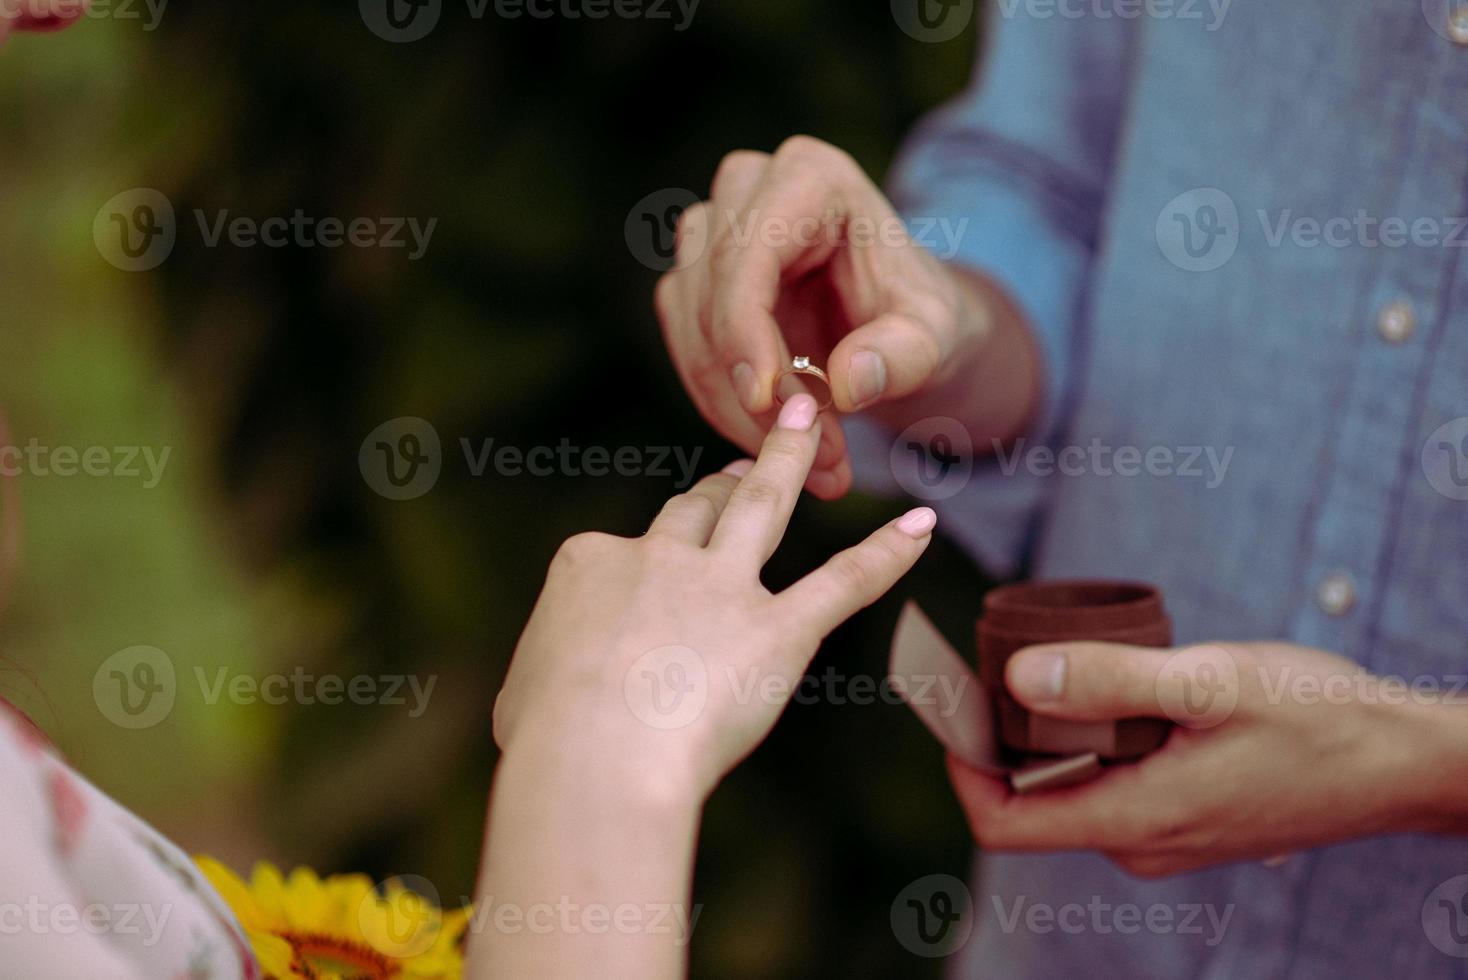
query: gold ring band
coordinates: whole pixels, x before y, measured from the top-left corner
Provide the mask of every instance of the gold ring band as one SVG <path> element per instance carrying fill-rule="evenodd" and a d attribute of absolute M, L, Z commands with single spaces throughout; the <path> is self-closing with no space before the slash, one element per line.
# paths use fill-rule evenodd
<path fill-rule="evenodd" d="M 831 408 L 833 401 L 831 381 L 825 370 L 813 364 L 808 356 L 793 356 L 789 367 L 779 374 L 774 390 L 774 396 L 777 403 L 783 405 L 785 400 L 780 393 L 780 381 L 789 376 L 796 375 L 815 378 L 825 386 L 826 394 L 824 400 L 818 398 L 818 411 L 823 412 Z"/>

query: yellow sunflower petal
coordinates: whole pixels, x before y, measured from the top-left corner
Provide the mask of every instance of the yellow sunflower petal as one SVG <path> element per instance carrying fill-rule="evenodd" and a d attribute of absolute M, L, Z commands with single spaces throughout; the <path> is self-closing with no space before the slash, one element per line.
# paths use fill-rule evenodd
<path fill-rule="evenodd" d="M 461 946 L 472 912 L 472 906 L 443 912 L 440 930 L 430 951 L 434 955 L 451 956 L 456 959 L 462 959 Z"/>
<path fill-rule="evenodd" d="M 201 870 L 242 921 L 263 970 L 273 980 L 298 980 L 303 977 L 331 980 L 369 976 L 391 976 L 400 980 L 462 980 L 463 970 L 460 942 L 470 914 L 467 908 L 444 913 L 429 900 L 395 880 L 385 883 L 380 894 L 364 875 L 319 876 L 308 868 L 295 868 L 287 878 L 274 866 L 264 862 L 255 865 L 248 885 L 217 861 L 199 858 Z"/>
<path fill-rule="evenodd" d="M 250 890 L 269 931 L 287 931 L 292 924 L 289 908 L 289 900 L 280 871 L 272 863 L 256 862 L 251 875 Z"/>
<path fill-rule="evenodd" d="M 251 932 L 249 936 L 251 946 L 264 975 L 279 980 L 294 980 L 307 976 L 296 970 L 294 964 L 295 958 L 293 949 L 287 941 L 272 934 Z"/>
<path fill-rule="evenodd" d="M 374 900 L 374 885 L 370 878 L 365 875 L 334 875 L 324 882 L 333 921 L 337 924 L 355 931 L 359 928 L 357 922 L 364 904 Z"/>
<path fill-rule="evenodd" d="M 363 936 L 373 948 L 395 959 L 408 960 L 431 949 L 441 932 L 442 914 L 431 902 L 416 893 L 399 888 L 390 888 L 388 895 L 362 908 L 359 924 Z"/>
<path fill-rule="evenodd" d="M 332 915 L 333 910 L 322 882 L 312 869 L 297 866 L 284 882 L 285 903 L 292 926 L 296 930 L 308 932 L 332 932 L 339 924 Z"/>
<path fill-rule="evenodd" d="M 200 855 L 195 857 L 195 862 L 206 879 L 234 913 L 242 928 L 248 930 L 264 927 L 265 920 L 250 890 L 243 880 L 221 862 L 206 856 Z"/>

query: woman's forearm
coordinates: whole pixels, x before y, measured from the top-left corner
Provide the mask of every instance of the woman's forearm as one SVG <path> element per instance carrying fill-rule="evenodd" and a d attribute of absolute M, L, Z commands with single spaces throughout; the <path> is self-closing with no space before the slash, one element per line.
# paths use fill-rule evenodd
<path fill-rule="evenodd" d="M 548 743 L 542 748 L 518 747 L 499 764 L 492 795 L 486 843 L 469 943 L 467 977 L 483 980 L 609 976 L 670 980 L 686 975 L 688 943 L 698 916 L 689 899 L 700 803 L 654 773 L 639 773 L 631 760 L 603 752 L 578 754 Z"/>

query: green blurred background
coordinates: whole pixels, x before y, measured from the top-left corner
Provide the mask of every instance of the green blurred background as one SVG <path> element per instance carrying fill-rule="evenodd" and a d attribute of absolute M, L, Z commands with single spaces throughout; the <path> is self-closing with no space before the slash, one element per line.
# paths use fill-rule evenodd
<path fill-rule="evenodd" d="M 193 850 L 216 853 L 240 869 L 257 857 L 329 871 L 421 874 L 449 901 L 471 892 L 494 753 L 488 711 L 551 554 L 567 535 L 590 528 L 635 535 L 676 488 L 672 477 L 471 477 L 457 440 L 520 446 L 681 447 L 710 472 L 735 455 L 689 407 L 663 352 L 650 301 L 656 274 L 638 261 L 623 232 L 632 208 L 654 191 L 684 187 L 702 196 L 723 153 L 810 132 L 850 150 L 879 180 L 915 117 L 961 87 L 971 70 L 976 28 L 947 43 L 919 43 L 899 29 L 887 5 L 817 0 L 704 0 L 685 32 L 666 21 L 472 18 L 451 0 L 435 32 L 414 44 L 389 44 L 368 30 L 354 3 L 301 0 L 278 8 L 245 4 L 168 5 L 160 21 L 97 16 L 58 36 L 14 38 L 0 57 L 0 401 L 16 444 L 171 447 L 165 478 L 21 476 L 19 566 L 0 625 L 0 693 L 28 711 L 88 776 Z M 900 705 L 795 704 L 770 739 L 716 794 L 708 808 L 697 875 L 693 974 L 704 978 L 936 976 L 942 966 L 905 951 L 888 925 L 890 903 L 909 881 L 940 871 L 964 876 L 970 846 L 935 744 Z M 939 544 L 899 591 L 833 636 L 813 667 L 880 678 L 901 595 L 918 594 L 954 638 L 966 636 L 986 582 L 954 549 Z M 193 209 L 250 216 L 437 217 L 427 255 L 411 263 L 402 250 L 205 247 Z M 411 674 L 438 678 L 427 713 L 412 719 L 403 707 L 205 703 L 193 668 L 246 673 Z M 92 675 L 112 653 L 139 643 L 165 650 L 180 674 L 177 704 L 163 724 L 133 732 L 109 723 L 92 699 Z M 444 442 L 444 474 L 429 494 L 399 503 L 373 493 L 358 468 L 358 445 L 375 426 L 402 415 L 429 419 Z M 114 194 L 140 187 L 162 191 L 178 211 L 178 245 L 157 270 L 117 270 L 93 243 L 93 219 Z M 805 501 L 767 581 L 785 583 L 903 507 L 856 496 L 832 505 Z"/>

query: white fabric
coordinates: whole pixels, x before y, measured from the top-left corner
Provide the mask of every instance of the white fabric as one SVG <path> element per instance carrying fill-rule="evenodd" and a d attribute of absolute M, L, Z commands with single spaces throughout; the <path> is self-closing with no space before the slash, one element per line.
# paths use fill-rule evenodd
<path fill-rule="evenodd" d="M 39 732 L 5 703 L 0 701 L 0 980 L 258 980 L 260 972 L 233 915 L 184 853 L 68 767 Z"/>

